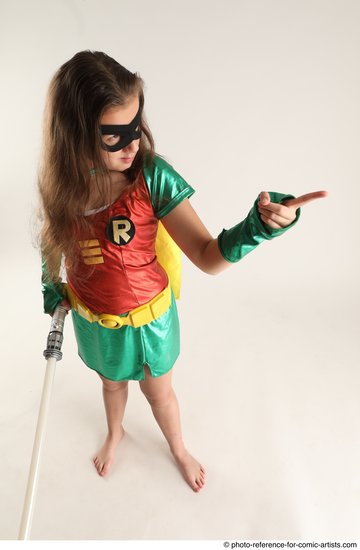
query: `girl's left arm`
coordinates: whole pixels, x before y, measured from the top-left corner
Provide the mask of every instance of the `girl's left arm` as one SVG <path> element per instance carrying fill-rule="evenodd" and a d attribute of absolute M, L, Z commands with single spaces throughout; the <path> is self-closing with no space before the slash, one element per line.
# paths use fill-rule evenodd
<path fill-rule="evenodd" d="M 224 230 L 217 238 L 213 238 L 192 207 L 188 199 L 183 201 L 161 220 L 166 230 L 190 260 L 199 268 L 209 274 L 217 274 L 242 258 L 264 240 L 268 240 L 282 234 L 291 226 L 295 224 L 300 214 L 300 207 L 313 200 L 327 196 L 327 191 L 319 191 L 296 198 L 290 195 L 262 192 L 255 202 L 247 217 L 241 222 L 229 230 Z"/>
<path fill-rule="evenodd" d="M 161 220 L 166 230 L 184 253 L 196 266 L 206 273 L 216 275 L 231 265 L 221 254 L 217 243 L 217 239 L 214 239 L 200 219 L 190 203 L 189 199 L 185 199 Z"/>

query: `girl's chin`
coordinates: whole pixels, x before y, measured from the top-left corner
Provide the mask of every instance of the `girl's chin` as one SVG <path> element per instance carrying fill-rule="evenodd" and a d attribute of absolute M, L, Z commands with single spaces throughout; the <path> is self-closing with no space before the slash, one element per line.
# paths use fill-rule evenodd
<path fill-rule="evenodd" d="M 134 159 L 133 156 L 132 158 L 121 158 L 120 161 L 124 166 L 128 167 L 133 163 Z"/>

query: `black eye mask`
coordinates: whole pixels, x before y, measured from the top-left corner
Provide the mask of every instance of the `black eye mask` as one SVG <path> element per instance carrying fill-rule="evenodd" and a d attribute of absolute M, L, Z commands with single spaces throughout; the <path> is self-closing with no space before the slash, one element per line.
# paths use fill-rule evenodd
<path fill-rule="evenodd" d="M 113 145 L 108 145 L 102 142 L 102 148 L 109 152 L 116 152 L 130 144 L 134 140 L 139 139 L 141 135 L 141 130 L 137 130 L 141 120 L 141 106 L 139 109 L 135 117 L 129 124 L 125 125 L 100 125 L 100 129 L 101 135 L 114 135 L 119 136 L 119 141 Z"/>

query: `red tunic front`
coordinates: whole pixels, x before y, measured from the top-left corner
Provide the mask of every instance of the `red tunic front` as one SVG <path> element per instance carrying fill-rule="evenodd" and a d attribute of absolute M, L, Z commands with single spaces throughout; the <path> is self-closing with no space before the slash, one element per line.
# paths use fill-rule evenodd
<path fill-rule="evenodd" d="M 94 313 L 122 314 L 149 301 L 166 287 L 168 280 L 167 274 L 158 262 L 155 253 L 155 243 L 158 224 L 158 220 L 154 212 L 149 192 L 142 175 L 139 184 L 124 191 L 118 199 L 106 209 L 88 216 L 94 229 L 93 235 L 79 234 L 77 238 L 77 246 L 79 258 L 78 266 L 75 271 L 67 267 L 67 280 L 69 285 L 82 302 Z"/>

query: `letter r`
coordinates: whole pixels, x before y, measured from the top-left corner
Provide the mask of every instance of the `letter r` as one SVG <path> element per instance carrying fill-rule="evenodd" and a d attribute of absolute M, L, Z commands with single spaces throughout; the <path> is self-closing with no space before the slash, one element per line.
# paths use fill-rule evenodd
<path fill-rule="evenodd" d="M 120 244 L 120 238 L 127 243 L 130 239 L 131 238 L 128 232 L 131 228 L 131 224 L 128 220 L 124 219 L 125 220 L 114 220 L 112 221 L 113 229 L 113 237 L 115 242 L 119 244 Z"/>

